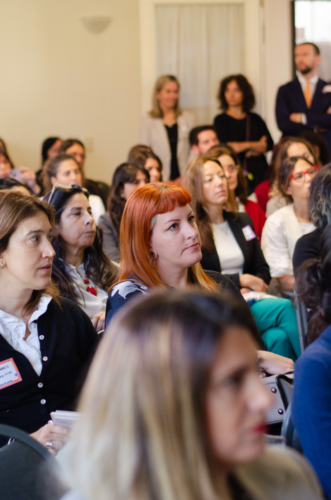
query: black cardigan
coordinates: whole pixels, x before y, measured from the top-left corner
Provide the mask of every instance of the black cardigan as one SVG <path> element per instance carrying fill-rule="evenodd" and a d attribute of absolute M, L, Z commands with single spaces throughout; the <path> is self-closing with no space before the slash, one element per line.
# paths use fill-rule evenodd
<path fill-rule="evenodd" d="M 19 383 L 0 389 L 0 423 L 11 425 L 32 433 L 47 423 L 50 418 L 50 412 L 60 409 L 74 409 L 74 405 L 83 381 L 83 376 L 95 350 L 98 340 L 98 336 L 89 318 L 80 307 L 68 299 L 60 298 L 61 307 L 54 299 L 50 302 L 46 312 L 37 319 L 42 359 L 42 369 L 40 377 L 35 371 L 29 361 L 24 355 L 17 351 L 0 334 L 0 362 L 13 358 L 22 379 Z"/>
<path fill-rule="evenodd" d="M 242 230 L 245 226 L 249 225 L 255 234 L 253 223 L 249 215 L 245 213 L 239 213 L 235 215 L 231 212 L 223 211 L 224 220 L 227 221 L 236 240 L 243 253 L 244 259 L 243 274 L 250 274 L 260 278 L 268 285 L 271 279 L 268 265 L 262 252 L 258 239 L 256 238 L 247 241 Z M 201 262 L 203 269 L 206 270 L 221 272 L 221 264 L 215 246 L 210 254 L 203 247 L 202 250 L 203 256 Z M 237 288 L 241 288 L 239 278 L 239 274 L 225 274 L 236 284 Z"/>

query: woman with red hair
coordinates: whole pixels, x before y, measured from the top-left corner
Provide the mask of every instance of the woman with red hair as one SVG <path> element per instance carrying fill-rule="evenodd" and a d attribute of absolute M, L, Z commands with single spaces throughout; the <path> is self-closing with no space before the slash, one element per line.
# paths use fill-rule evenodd
<path fill-rule="evenodd" d="M 215 272 L 204 273 L 200 264 L 202 256 L 200 236 L 190 204 L 192 199 L 188 191 L 179 186 L 166 183 L 157 183 L 144 185 L 131 194 L 126 203 L 121 223 L 120 237 L 121 263 L 122 271 L 119 278 L 119 282 L 111 289 L 107 305 L 107 324 L 118 309 L 124 305 L 130 294 L 130 299 L 137 293 L 146 293 L 148 289 L 158 287 L 184 289 L 194 284 L 206 290 L 216 290 L 218 286 L 222 288 L 230 288 L 235 294 L 239 295 L 239 291 L 227 277 Z"/>
<path fill-rule="evenodd" d="M 110 322 L 115 313 L 137 294 L 146 294 L 150 288 L 181 289 L 187 289 L 194 285 L 205 290 L 214 291 L 218 289 L 226 289 L 243 300 L 238 288 L 225 276 L 219 273 L 211 271 L 203 271 L 200 262 L 202 257 L 200 236 L 190 204 L 192 199 L 188 191 L 180 186 L 167 183 L 156 183 L 143 186 L 134 191 L 127 200 L 122 218 L 120 232 L 121 265 L 122 269 L 118 283 L 111 288 L 107 303 L 106 316 L 106 325 Z M 261 367 L 270 373 L 283 373 L 293 370 L 293 364 L 292 360 L 264 351 L 259 351 L 259 362 Z M 248 307 L 246 314 L 250 315 Z"/>

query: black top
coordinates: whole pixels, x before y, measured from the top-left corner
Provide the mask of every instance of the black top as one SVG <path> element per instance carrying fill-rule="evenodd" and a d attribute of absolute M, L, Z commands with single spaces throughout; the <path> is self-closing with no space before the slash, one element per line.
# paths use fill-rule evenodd
<path fill-rule="evenodd" d="M 17 351 L 0 334 L 0 362 L 13 359 L 21 376 L 22 380 L 19 382 L 1 389 L 0 406 L 0 423 L 10 425 L 24 430 L 29 433 L 34 432 L 47 423 L 50 418 L 50 412 L 60 409 L 73 410 L 81 387 L 86 370 L 96 347 L 98 340 L 98 336 L 89 318 L 77 304 L 65 298 L 59 298 L 59 305 L 54 299 L 50 302 L 46 311 L 37 320 L 41 351 L 42 369 L 40 377 L 36 372 L 27 358 L 21 353 Z"/>
<path fill-rule="evenodd" d="M 165 125 L 165 126 L 167 133 L 171 151 L 171 165 L 170 180 L 174 180 L 180 177 L 180 173 L 178 164 L 177 155 L 178 132 L 178 126 L 176 122 L 175 124 L 171 126 Z"/>
<path fill-rule="evenodd" d="M 243 119 L 236 119 L 224 113 L 215 117 L 214 124 L 218 137 L 221 143 L 234 142 L 259 141 L 262 136 L 267 136 L 267 151 L 271 150 L 273 146 L 273 140 L 265 123 L 259 115 L 254 113 L 249 113 L 249 128 L 247 125 L 247 117 Z M 247 178 L 249 195 L 253 192 L 256 186 L 267 178 L 268 165 L 264 154 L 247 158 L 245 158 L 245 151 L 239 154 L 240 163 L 244 168 L 245 161 L 247 170 L 254 178 Z"/>
<path fill-rule="evenodd" d="M 268 265 L 265 259 L 258 240 L 256 237 L 247 241 L 242 229 L 248 225 L 249 225 L 255 234 L 253 223 L 249 215 L 245 213 L 232 214 L 231 212 L 223 211 L 224 220 L 228 222 L 230 228 L 237 242 L 243 253 L 244 259 L 243 274 L 250 274 L 260 278 L 268 285 L 271 279 Z M 203 257 L 201 261 L 201 264 L 204 270 L 221 272 L 221 264 L 215 246 L 212 252 L 208 253 L 202 248 Z M 235 284 L 240 289 L 240 285 L 239 274 L 235 274 L 227 275 Z"/>
<path fill-rule="evenodd" d="M 117 312 L 130 300 L 136 296 L 142 294 L 147 294 L 149 291 L 148 287 L 137 280 L 133 278 L 130 278 L 113 286 L 110 291 L 107 302 L 106 311 L 106 327 Z M 244 300 L 238 288 L 234 285 L 232 281 L 225 276 L 217 272 L 211 271 L 207 271 L 208 276 L 217 283 L 219 290 L 225 290 L 234 295 L 241 300 L 244 301 Z M 169 294 L 173 288 L 169 287 Z"/>
<path fill-rule="evenodd" d="M 294 274 L 303 263 L 309 259 L 316 258 L 320 258 L 320 238 L 323 231 L 318 228 L 310 233 L 304 235 L 297 240 L 294 251 L 293 258 L 293 264 Z"/>

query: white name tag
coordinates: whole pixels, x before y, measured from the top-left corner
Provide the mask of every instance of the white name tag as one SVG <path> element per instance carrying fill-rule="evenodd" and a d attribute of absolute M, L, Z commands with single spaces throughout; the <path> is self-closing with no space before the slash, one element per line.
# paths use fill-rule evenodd
<path fill-rule="evenodd" d="M 7 387 L 22 381 L 22 378 L 12 357 L 10 359 L 0 362 L 0 390 Z"/>
<path fill-rule="evenodd" d="M 322 90 L 322 93 L 330 93 L 331 91 L 331 85 L 325 85 Z"/>
<path fill-rule="evenodd" d="M 255 238 L 256 238 L 256 236 L 254 232 L 250 226 L 248 225 L 244 227 L 243 226 L 242 230 L 245 237 L 246 241 L 249 241 Z"/>

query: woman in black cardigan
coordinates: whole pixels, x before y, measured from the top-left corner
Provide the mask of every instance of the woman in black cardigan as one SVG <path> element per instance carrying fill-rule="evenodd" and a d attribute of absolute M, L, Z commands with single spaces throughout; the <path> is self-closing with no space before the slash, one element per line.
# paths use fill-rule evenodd
<path fill-rule="evenodd" d="M 24 430 L 53 452 L 62 447 L 68 430 L 48 422 L 51 412 L 58 410 L 72 410 L 79 393 L 85 371 L 97 344 L 98 337 L 87 315 L 74 303 L 66 299 L 58 297 L 57 289 L 51 284 L 52 262 L 55 253 L 51 244 L 51 231 L 54 221 L 51 207 L 46 203 L 34 197 L 17 192 L 9 192 L 1 191 L 0 196 L 0 309 L 0 423 L 14 426 Z"/>
<path fill-rule="evenodd" d="M 233 201 L 229 192 L 225 175 L 222 167 L 218 160 L 201 157 L 192 162 L 187 168 L 183 179 L 184 185 L 192 196 L 192 207 L 195 213 L 201 237 L 203 258 L 201 262 L 204 269 L 218 271 L 228 276 L 239 286 L 249 305 L 268 350 L 295 359 L 300 355 L 300 345 L 295 311 L 289 299 L 267 298 L 260 292 L 266 292 L 270 279 L 269 269 L 254 231 L 253 223 L 248 214 L 231 212 Z"/>

